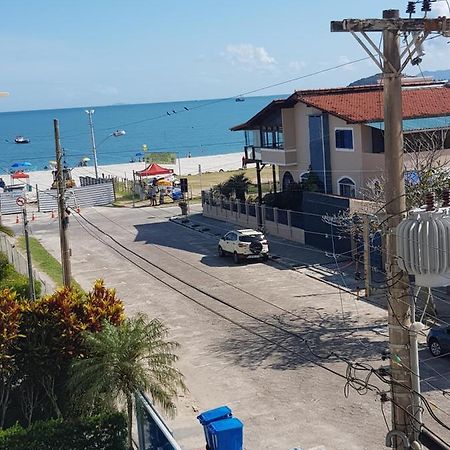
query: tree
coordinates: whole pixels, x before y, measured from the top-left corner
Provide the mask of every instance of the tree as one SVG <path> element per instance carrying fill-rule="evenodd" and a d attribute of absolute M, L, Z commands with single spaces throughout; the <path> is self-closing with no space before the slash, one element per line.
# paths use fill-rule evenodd
<path fill-rule="evenodd" d="M 167 341 L 168 330 L 164 324 L 157 319 L 149 320 L 141 314 L 133 318 L 127 319 L 118 327 L 106 322 L 101 331 L 96 333 L 88 332 L 84 333 L 84 342 L 87 355 L 74 361 L 70 372 L 69 387 L 78 406 L 83 407 L 88 411 L 95 405 L 103 404 L 105 408 L 111 407 L 111 399 L 122 398 L 126 402 L 128 422 L 128 445 L 132 450 L 132 418 L 134 393 L 139 390 L 150 393 L 154 401 L 160 405 L 167 414 L 172 415 L 176 412 L 174 402 L 179 390 L 186 390 L 182 375 L 173 365 L 179 359 L 173 352 L 178 346 L 177 342 Z"/>
<path fill-rule="evenodd" d="M 226 184 L 231 192 L 234 192 L 236 198 L 244 202 L 250 186 L 251 186 L 251 182 L 248 177 L 245 176 L 245 174 L 238 174 L 230 177 Z"/>
<path fill-rule="evenodd" d="M 422 206 L 425 202 L 425 197 L 427 193 L 432 192 L 439 196 L 445 188 L 448 188 L 449 161 L 443 151 L 448 145 L 448 130 L 433 130 L 411 133 L 405 133 L 404 137 L 405 167 L 405 187 L 406 205 L 408 210 Z M 377 203 L 380 211 L 384 209 L 385 199 L 384 187 L 386 186 L 386 182 L 385 177 L 381 176 L 369 181 L 366 188 L 362 190 L 363 196 L 368 199 Z"/>
<path fill-rule="evenodd" d="M 244 202 L 246 199 L 246 195 L 252 183 L 251 183 L 250 179 L 245 176 L 245 174 L 236 174 L 238 175 L 233 175 L 227 180 L 214 186 L 211 191 L 214 197 L 222 196 L 228 199 L 234 194 L 235 198 L 240 200 Z"/>

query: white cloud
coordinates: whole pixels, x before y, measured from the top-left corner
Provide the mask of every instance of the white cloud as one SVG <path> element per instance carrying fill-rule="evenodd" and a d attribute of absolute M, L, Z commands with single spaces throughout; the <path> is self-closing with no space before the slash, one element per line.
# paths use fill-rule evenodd
<path fill-rule="evenodd" d="M 435 17 L 442 16 L 444 16 L 449 17 L 450 13 L 450 7 L 448 3 L 444 0 L 443 1 L 432 3 L 432 8 L 431 15 Z"/>
<path fill-rule="evenodd" d="M 302 72 L 302 71 L 307 65 L 305 62 L 301 61 L 291 61 L 288 63 L 288 67 L 291 72 L 297 73 Z"/>
<path fill-rule="evenodd" d="M 270 69 L 277 64 L 276 60 L 270 55 L 264 47 L 257 47 L 251 44 L 240 44 L 234 45 L 230 44 L 226 46 L 224 56 L 234 65 L 238 65 L 248 70 L 261 70 Z"/>

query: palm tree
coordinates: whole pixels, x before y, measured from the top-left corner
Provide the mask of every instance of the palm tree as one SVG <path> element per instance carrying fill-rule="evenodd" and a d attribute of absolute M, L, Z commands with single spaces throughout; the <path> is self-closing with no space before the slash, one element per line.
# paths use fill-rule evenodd
<path fill-rule="evenodd" d="M 173 416 L 175 412 L 174 400 L 180 390 L 186 390 L 182 374 L 173 366 L 178 358 L 173 352 L 179 345 L 175 342 L 167 341 L 168 329 L 159 319 L 149 320 L 145 315 L 141 314 L 135 317 L 126 319 L 119 327 L 106 322 L 100 332 L 86 332 L 83 337 L 86 348 L 86 356 L 78 359 L 72 364 L 69 388 L 73 393 L 78 407 L 102 404 L 106 407 L 111 403 L 111 399 L 120 398 L 125 399 L 127 407 L 128 425 L 128 446 L 132 450 L 132 418 L 134 393 L 139 390 L 150 393 L 154 401 L 159 404 L 166 413 Z"/>
<path fill-rule="evenodd" d="M 235 193 L 235 197 L 241 201 L 245 201 L 245 197 L 251 185 L 251 181 L 243 174 L 238 174 L 230 177 L 225 183 L 230 190 Z"/>

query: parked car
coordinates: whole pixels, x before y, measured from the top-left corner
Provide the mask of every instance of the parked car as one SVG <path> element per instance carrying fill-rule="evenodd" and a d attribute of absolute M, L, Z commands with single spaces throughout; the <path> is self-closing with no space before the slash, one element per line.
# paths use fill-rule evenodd
<path fill-rule="evenodd" d="M 429 349 L 433 356 L 437 357 L 445 354 L 450 353 L 450 326 L 431 328 L 427 336 L 427 341 Z"/>
<path fill-rule="evenodd" d="M 252 229 L 244 229 L 240 230 L 234 230 L 227 233 L 219 240 L 218 247 L 218 254 L 222 257 L 228 254 L 233 255 L 233 259 L 236 264 L 245 259 L 261 259 L 264 261 L 268 260 L 269 254 L 269 246 L 266 238 L 263 233 Z"/>

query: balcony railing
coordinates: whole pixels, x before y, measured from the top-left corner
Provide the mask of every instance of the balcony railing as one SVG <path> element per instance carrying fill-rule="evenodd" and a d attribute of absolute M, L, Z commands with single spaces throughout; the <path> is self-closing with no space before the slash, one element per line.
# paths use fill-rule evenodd
<path fill-rule="evenodd" d="M 261 148 L 261 159 L 263 163 L 274 164 L 280 166 L 297 165 L 297 148 L 289 149 Z"/>

